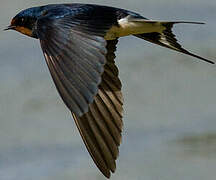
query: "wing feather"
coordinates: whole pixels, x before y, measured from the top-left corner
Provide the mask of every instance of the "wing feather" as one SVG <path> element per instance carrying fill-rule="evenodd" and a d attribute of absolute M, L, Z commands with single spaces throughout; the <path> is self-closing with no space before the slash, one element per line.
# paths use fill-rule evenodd
<path fill-rule="evenodd" d="M 53 11 L 51 15 L 47 15 L 38 20 L 37 24 L 38 34 L 43 52 L 52 77 L 60 95 L 67 106 L 71 111 L 82 138 L 87 148 L 95 163 L 101 171 L 106 177 L 110 177 L 110 173 L 115 171 L 116 167 L 116 162 L 119 152 L 119 147 L 121 140 L 121 135 L 123 124 L 122 119 L 123 107 L 123 99 L 121 89 L 121 83 L 118 77 L 118 70 L 114 62 L 116 46 L 118 40 L 106 41 L 104 38 L 106 32 L 111 26 L 115 17 L 107 17 L 102 26 L 99 22 L 102 19 L 97 14 L 98 22 L 94 18 L 94 21 L 85 19 L 92 16 L 78 15 L 75 17 L 68 16 L 61 18 L 56 18 L 52 15 L 57 11 Z M 94 11 L 89 10 L 90 14 Z"/>
<path fill-rule="evenodd" d="M 118 146 L 120 145 L 121 139 L 121 134 L 123 125 L 122 118 L 123 109 L 122 107 L 123 103 L 123 99 L 121 91 L 121 83 L 118 77 L 118 70 L 114 62 L 115 55 L 114 54 L 116 48 L 117 40 L 113 40 L 111 41 L 107 41 L 107 48 L 108 52 L 106 56 L 107 61 L 104 67 L 104 72 L 102 75 L 102 80 L 99 85 L 99 89 L 97 94 L 94 98 L 94 102 L 89 105 L 89 111 L 82 116 L 78 117 L 73 114 L 76 123 L 87 148 L 93 159 L 95 163 L 102 172 L 106 177 L 110 177 L 110 171 L 114 172 L 116 168 L 115 160 L 117 159 L 119 152 Z M 91 136 L 91 140 L 85 138 L 87 131 Z M 92 141 L 94 144 L 94 148 L 92 148 Z M 113 71 L 110 67 L 114 67 Z M 103 160 L 102 162 L 101 157 Z M 97 154 L 100 153 L 100 155 Z"/>
<path fill-rule="evenodd" d="M 45 26 L 39 21 L 38 23 L 39 35 L 42 49 L 44 53 L 48 66 L 53 66 L 49 68 L 54 81 L 61 96 L 65 103 L 72 112 L 79 116 L 83 115 L 84 113 L 88 112 L 89 104 L 93 102 L 94 97 L 97 93 L 99 85 L 101 81 L 101 76 L 104 70 L 104 65 L 106 61 L 105 57 L 106 51 L 106 42 L 103 37 L 87 34 L 85 32 L 74 30 L 72 27 L 61 23 L 65 21 L 59 20 L 57 21 L 49 22 L 49 24 Z M 62 88 L 58 88 L 59 85 Z M 45 22 L 43 18 L 43 23 Z"/>

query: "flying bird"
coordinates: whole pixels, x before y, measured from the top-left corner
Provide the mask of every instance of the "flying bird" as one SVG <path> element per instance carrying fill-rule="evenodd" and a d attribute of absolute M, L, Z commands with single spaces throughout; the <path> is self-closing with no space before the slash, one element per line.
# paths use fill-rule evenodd
<path fill-rule="evenodd" d="M 115 64 L 115 52 L 119 37 L 127 36 L 131 35 L 173 50 L 189 55 L 213 64 L 214 62 L 189 52 L 180 45 L 172 32 L 173 24 L 182 23 L 203 24 L 198 22 L 171 21 L 157 21 L 148 19 L 137 13 L 118 8 L 91 4 L 74 4 L 53 4 L 26 9 L 17 14 L 12 20 L 10 25 L 4 30 L 15 30 L 33 38 L 39 39 L 42 50 L 47 64 L 56 87 L 62 99 L 71 112 L 83 140 L 92 158 L 99 169 L 109 179 L 111 172 L 115 172 L 116 166 L 116 162 L 119 152 L 119 146 L 121 142 L 123 107 L 122 85 L 118 76 L 119 72 Z"/>

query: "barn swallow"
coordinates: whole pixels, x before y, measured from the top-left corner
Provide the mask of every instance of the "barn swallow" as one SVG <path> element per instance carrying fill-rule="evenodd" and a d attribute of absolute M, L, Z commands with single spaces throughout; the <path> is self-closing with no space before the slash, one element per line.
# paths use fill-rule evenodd
<path fill-rule="evenodd" d="M 71 112 L 83 140 L 89 152 L 95 163 L 102 173 L 108 178 L 116 168 L 116 160 L 119 153 L 119 146 L 121 141 L 123 105 L 122 86 L 118 76 L 119 72 L 114 60 L 116 47 L 119 37 L 131 35 L 173 50 L 189 55 L 213 64 L 214 62 L 194 54 L 181 47 L 172 31 L 173 25 L 179 23 L 203 24 L 198 22 L 171 21 L 157 21 L 148 19 L 137 13 L 118 8 L 91 4 L 74 4 L 54 4 L 30 8 L 22 11 L 15 16 L 6 30 L 12 29 L 26 35 L 40 40 L 40 44 L 47 64 L 57 89 L 64 102 Z"/>

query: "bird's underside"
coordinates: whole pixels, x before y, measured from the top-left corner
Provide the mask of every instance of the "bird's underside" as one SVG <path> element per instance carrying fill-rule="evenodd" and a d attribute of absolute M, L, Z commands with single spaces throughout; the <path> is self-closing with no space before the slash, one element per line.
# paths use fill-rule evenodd
<path fill-rule="evenodd" d="M 48 66 L 57 89 L 65 104 L 70 110 L 85 144 L 96 165 L 105 176 L 109 178 L 111 172 L 114 172 L 116 168 L 116 161 L 119 151 L 119 146 L 121 142 L 121 135 L 123 124 L 122 120 L 123 110 L 123 98 L 121 90 L 121 83 L 118 76 L 118 69 L 115 64 L 115 52 L 118 38 L 124 36 L 133 35 L 137 37 L 167 48 L 184 53 L 208 62 L 213 63 L 213 62 L 204 58 L 191 53 L 180 46 L 172 32 L 173 25 L 177 23 L 189 23 L 200 24 L 195 22 L 177 22 L 155 21 L 149 20 L 136 13 L 121 9 L 103 6 L 79 4 L 63 4 L 59 5 L 50 5 L 33 8 L 28 9 L 20 13 L 25 15 L 27 10 L 35 19 L 35 14 L 39 14 L 32 32 L 25 27 L 19 26 L 15 27 L 15 19 L 9 29 L 14 29 L 22 33 L 39 39 Z"/>

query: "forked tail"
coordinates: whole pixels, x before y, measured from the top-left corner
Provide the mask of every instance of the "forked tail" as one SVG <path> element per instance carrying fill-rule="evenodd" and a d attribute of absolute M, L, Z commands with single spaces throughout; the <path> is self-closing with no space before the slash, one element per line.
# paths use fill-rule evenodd
<path fill-rule="evenodd" d="M 154 32 L 139 34 L 133 35 L 137 37 L 148 41 L 171 49 L 197 58 L 212 64 L 214 64 L 214 62 L 205 58 L 202 57 L 194 54 L 181 47 L 182 46 L 178 43 L 176 38 L 172 31 L 173 25 L 179 23 L 184 23 L 199 24 L 203 24 L 205 23 L 193 22 L 187 22 L 181 21 L 178 21 L 174 22 L 159 22 L 161 26 L 164 26 L 165 28 L 166 29 L 161 32 Z M 145 23 L 158 23 L 158 21 L 151 21 L 145 20 Z"/>

